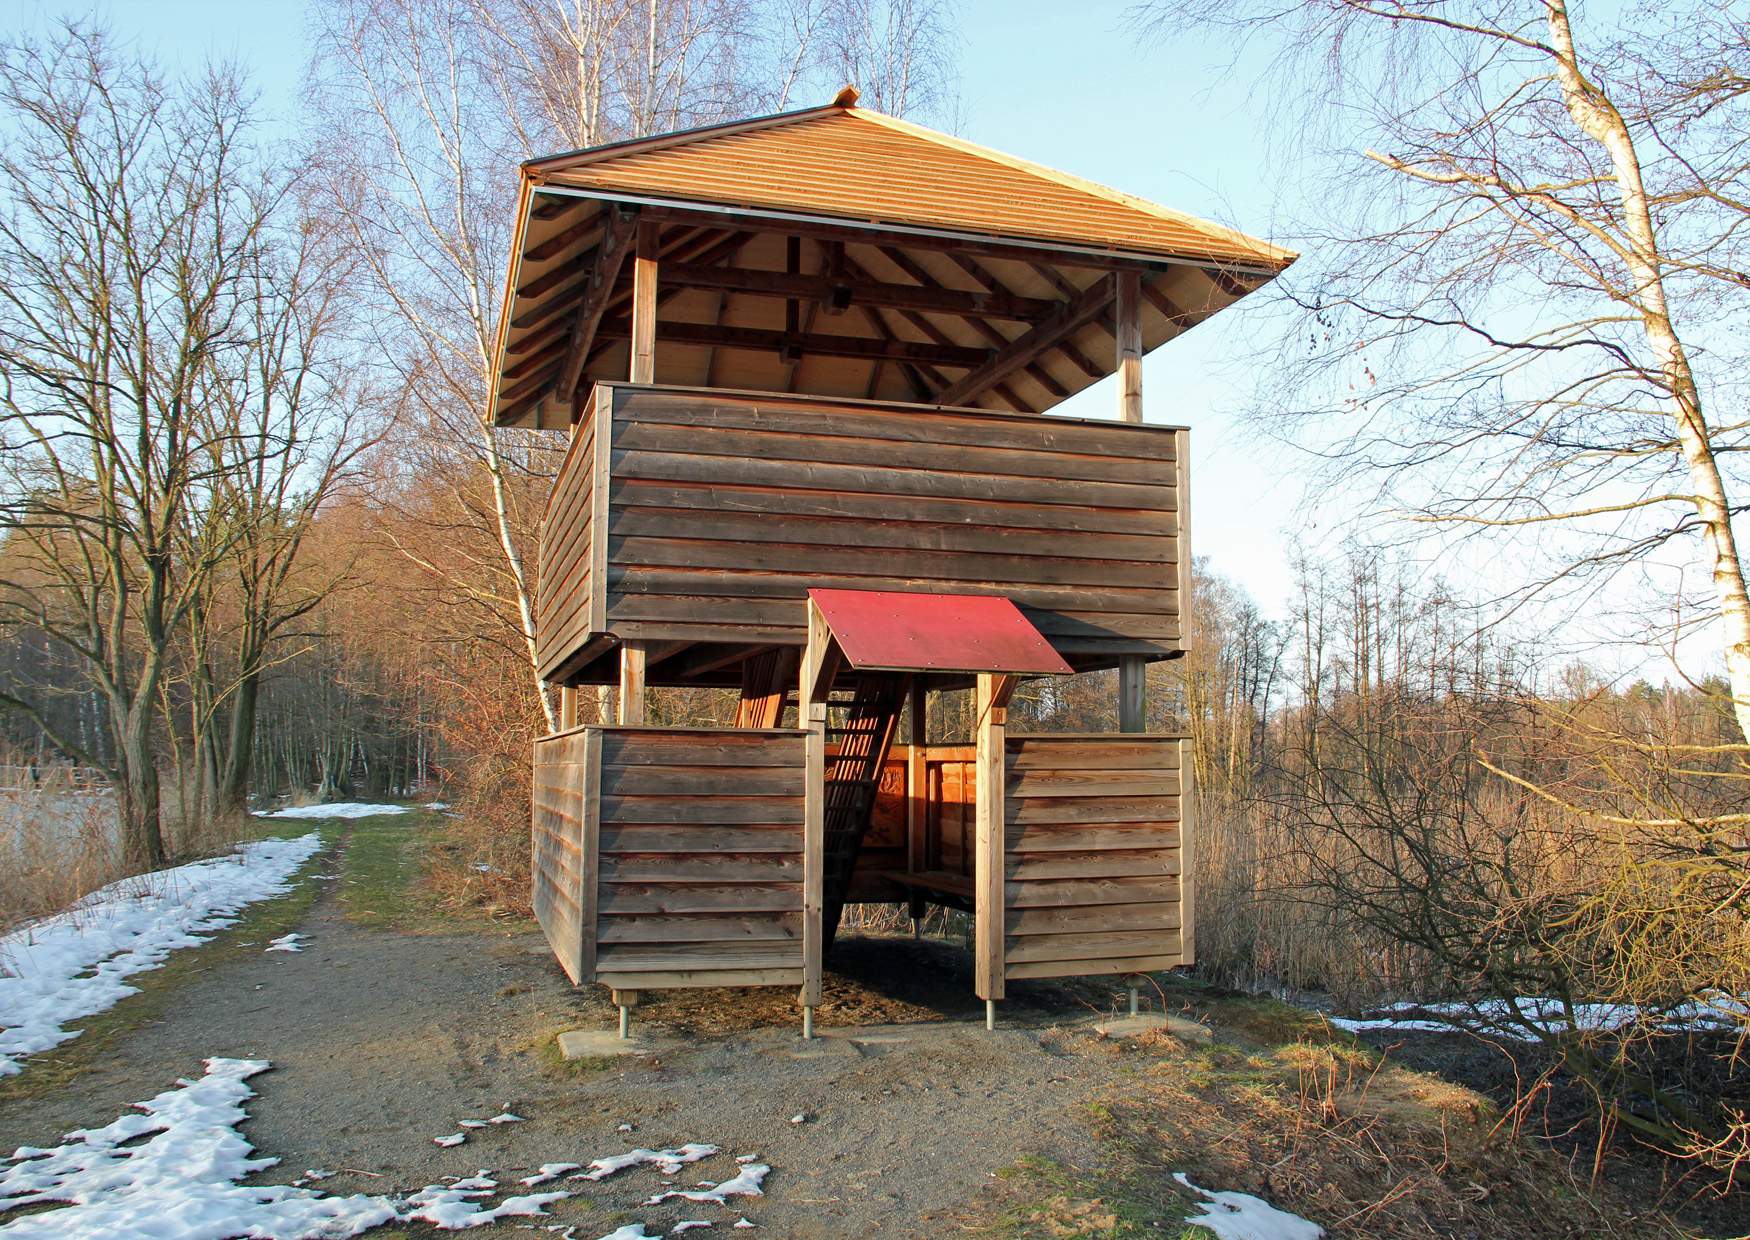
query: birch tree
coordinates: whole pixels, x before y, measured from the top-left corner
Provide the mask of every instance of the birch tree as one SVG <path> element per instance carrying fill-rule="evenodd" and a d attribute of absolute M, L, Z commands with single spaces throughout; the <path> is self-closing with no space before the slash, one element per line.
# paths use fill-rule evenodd
<path fill-rule="evenodd" d="M 1658 3 L 1617 19 L 1558 0 L 1319 0 L 1279 7 L 1194 1 L 1143 5 L 1139 16 L 1160 33 L 1181 18 L 1252 36 L 1278 57 L 1270 115 L 1304 147 L 1323 218 L 1304 229 L 1305 272 L 1287 285 L 1302 317 L 1281 387 L 1267 394 L 1284 420 L 1333 461 L 1352 491 L 1358 475 L 1372 470 L 1387 511 L 1495 540 L 1520 562 L 1508 596 L 1562 598 L 1571 611 L 1597 609 L 1606 584 L 1644 573 L 1663 594 L 1641 605 L 1671 614 L 1684 635 L 1705 623 L 1716 627 L 1741 740 L 1750 740 L 1750 602 L 1733 516 L 1743 508 L 1743 331 L 1750 301 L 1744 238 L 1750 219 L 1750 27 L 1731 6 Z M 1680 574 L 1687 564 L 1708 584 L 1692 599 Z"/>

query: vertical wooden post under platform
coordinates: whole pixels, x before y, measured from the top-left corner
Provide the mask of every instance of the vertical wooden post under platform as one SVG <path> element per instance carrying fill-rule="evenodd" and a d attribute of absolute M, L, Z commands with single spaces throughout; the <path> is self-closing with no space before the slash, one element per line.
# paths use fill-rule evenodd
<path fill-rule="evenodd" d="M 1116 374 L 1118 382 L 1118 412 L 1120 420 L 1129 423 L 1143 422 L 1142 377 L 1141 273 L 1133 270 L 1117 272 L 1115 306 Z M 1118 672 L 1119 726 L 1122 732 L 1142 732 L 1146 730 L 1146 663 L 1139 655 L 1120 656 Z"/>
<path fill-rule="evenodd" d="M 975 699 L 976 779 L 976 835 L 974 864 L 975 992 L 987 1003 L 987 1027 L 994 1026 L 994 1001 L 1004 998 L 1005 864 L 1006 707 L 1016 681 L 1014 676 L 985 673 L 978 675 Z"/>
<path fill-rule="evenodd" d="M 824 949 L 825 773 L 825 738 L 829 695 L 841 656 L 824 619 L 812 600 L 808 604 L 807 640 L 800 668 L 798 688 L 799 726 L 805 730 L 803 865 L 803 937 L 804 979 L 799 998 L 804 1011 L 804 1036 L 812 1037 L 812 1010 L 821 999 Z"/>
<path fill-rule="evenodd" d="M 1193 739 L 1186 737 L 1179 742 L 1180 774 L 1180 871 L 1181 893 L 1180 921 L 1182 963 L 1188 967 L 1194 963 L 1195 850 L 1197 829 L 1195 763 L 1196 748 Z M 1189 430 L 1181 429 L 1175 433 L 1178 591 L 1181 646 L 1189 649 L 1188 618 L 1192 604 L 1194 565 L 1191 540 L 1191 502 L 1189 480 Z"/>
<path fill-rule="evenodd" d="M 617 723 L 621 725 L 642 725 L 646 719 L 646 674 L 648 650 L 644 642 L 626 641 L 620 647 L 619 691 Z"/>
<path fill-rule="evenodd" d="M 906 870 L 916 874 L 928 868 L 925 852 L 926 818 L 928 801 L 926 748 L 927 742 L 927 683 L 922 675 L 914 674 L 909 678 L 910 742 L 906 782 Z M 926 902 L 914 889 L 908 896 L 908 910 L 914 938 L 920 937 L 921 923 L 926 911 Z"/>

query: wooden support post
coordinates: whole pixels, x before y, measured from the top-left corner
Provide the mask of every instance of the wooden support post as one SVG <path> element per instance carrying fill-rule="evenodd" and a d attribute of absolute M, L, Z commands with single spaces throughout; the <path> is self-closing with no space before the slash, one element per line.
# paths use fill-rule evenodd
<path fill-rule="evenodd" d="M 975 961 L 975 992 L 989 1003 L 1004 997 L 1005 863 L 1006 708 L 1016 680 L 1011 676 L 983 673 L 978 676 L 975 699 L 976 777 L 976 835 L 974 869 Z M 995 1011 L 987 1006 L 987 1017 Z"/>
<path fill-rule="evenodd" d="M 1119 724 L 1121 732 L 1138 733 L 1146 731 L 1146 662 L 1141 656 L 1126 655 L 1120 657 L 1118 672 Z"/>
<path fill-rule="evenodd" d="M 915 674 L 909 678 L 910 740 L 906 779 L 906 870 L 915 874 L 929 868 L 926 857 L 927 810 L 928 806 L 927 773 L 927 685 L 923 676 Z M 914 888 L 908 895 L 907 910 L 911 921 L 914 940 L 921 937 L 921 922 L 927 910 L 926 902 Z"/>
<path fill-rule="evenodd" d="M 657 258 L 660 242 L 660 226 L 653 221 L 641 221 L 638 227 L 633 272 L 633 295 L 631 309 L 631 354 L 629 379 L 633 384 L 654 384 L 654 352 L 656 335 L 658 268 Z"/>
<path fill-rule="evenodd" d="M 1143 422 L 1142 380 L 1141 275 L 1135 271 L 1122 271 L 1117 274 L 1115 306 L 1116 370 L 1118 381 L 1119 420 L 1132 423 Z"/>
<path fill-rule="evenodd" d="M 1135 423 L 1143 422 L 1142 375 L 1141 274 L 1135 271 L 1121 271 L 1116 274 L 1114 332 L 1116 344 L 1116 373 L 1118 381 L 1118 414 L 1121 421 Z M 1146 731 L 1146 699 L 1145 662 L 1138 656 L 1121 656 L 1119 668 L 1119 729 L 1124 732 Z"/>
<path fill-rule="evenodd" d="M 807 642 L 801 663 L 798 692 L 799 724 L 805 731 L 803 863 L 803 937 L 804 979 L 799 999 L 806 1013 L 821 1001 L 824 946 L 824 882 L 825 736 L 828 700 L 840 653 L 819 610 L 811 600 L 808 604 Z"/>
<path fill-rule="evenodd" d="M 1195 963 L 1194 942 L 1195 912 L 1195 854 L 1198 826 L 1194 761 L 1194 745 L 1190 737 L 1179 740 L 1180 776 L 1180 911 L 1181 963 L 1187 967 Z"/>
<path fill-rule="evenodd" d="M 648 651 L 643 642 L 627 641 L 620 647 L 620 669 L 617 723 L 621 725 L 642 725 L 646 718 L 646 674 Z"/>
<path fill-rule="evenodd" d="M 559 691 L 559 727 L 561 731 L 568 730 L 577 727 L 579 723 L 579 700 L 578 689 L 574 686 L 560 686 Z"/>

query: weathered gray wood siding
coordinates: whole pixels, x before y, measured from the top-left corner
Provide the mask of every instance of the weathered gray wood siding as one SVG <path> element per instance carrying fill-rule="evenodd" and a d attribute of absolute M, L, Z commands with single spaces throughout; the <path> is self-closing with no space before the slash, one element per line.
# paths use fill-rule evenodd
<path fill-rule="evenodd" d="M 1182 935 L 1188 890 L 1182 879 L 1184 817 L 1181 812 L 1181 744 L 1177 737 L 1114 734 L 1009 737 L 1006 742 L 1004 977 L 1011 979 L 1153 971 L 1187 963 Z"/>
<path fill-rule="evenodd" d="M 630 990 L 686 986 L 800 984 L 803 975 L 802 886 L 804 733 L 792 730 L 633 728 L 591 728 L 600 736 L 599 827 L 595 935 L 595 981 Z"/>
<path fill-rule="evenodd" d="M 593 518 L 598 499 L 596 483 L 598 472 L 594 400 L 587 403 L 556 481 L 541 525 L 536 602 L 536 641 L 540 675 L 550 678 L 588 639 L 593 624 L 600 625 L 592 615 L 593 591 L 596 584 L 593 561 Z"/>
<path fill-rule="evenodd" d="M 593 880 L 586 836 L 586 776 L 598 738 L 588 729 L 580 728 L 542 738 L 534 742 L 531 856 L 531 895 L 534 912 L 555 955 L 575 985 L 590 980 L 586 946 L 592 919 L 588 906 Z"/>

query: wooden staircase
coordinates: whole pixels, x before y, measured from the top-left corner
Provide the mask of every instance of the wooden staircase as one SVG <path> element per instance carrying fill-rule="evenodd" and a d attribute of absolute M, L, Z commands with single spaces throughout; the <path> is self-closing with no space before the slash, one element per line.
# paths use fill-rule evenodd
<path fill-rule="evenodd" d="M 829 709 L 824 798 L 824 842 L 823 925 L 826 949 L 832 945 L 861 848 L 871 820 L 880 774 L 890 750 L 906 695 L 906 677 L 894 672 L 845 673 L 852 681 L 844 722 L 836 727 L 832 720 L 838 709 Z"/>

